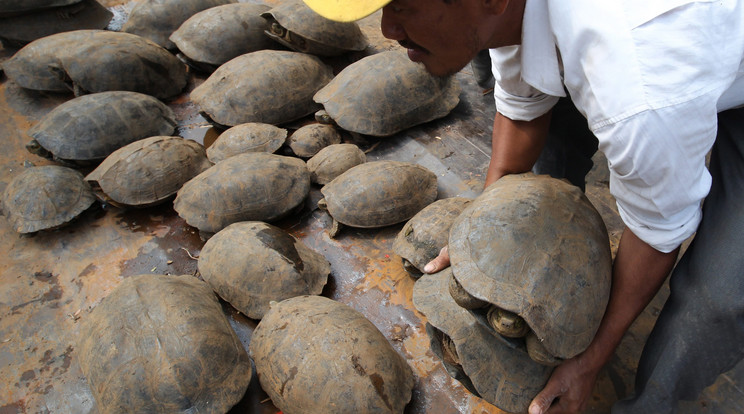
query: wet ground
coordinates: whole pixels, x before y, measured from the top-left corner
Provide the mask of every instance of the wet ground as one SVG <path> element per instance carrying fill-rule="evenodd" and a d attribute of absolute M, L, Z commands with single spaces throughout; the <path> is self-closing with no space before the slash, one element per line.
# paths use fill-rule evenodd
<path fill-rule="evenodd" d="M 196 230 L 185 223 L 168 204 L 155 207 L 125 210 L 97 205 L 66 228 L 32 235 L 17 235 L 0 216 L 0 379 L 0 414 L 29 413 L 97 413 L 98 409 L 78 364 L 75 345 L 81 319 L 123 279 L 141 273 L 198 275 L 196 260 L 204 243 Z M 331 218 L 314 207 L 320 192 L 314 187 L 301 213 L 276 223 L 325 256 L 331 263 L 331 274 L 323 295 L 352 306 L 372 321 L 410 365 L 417 379 L 408 413 L 500 413 L 497 408 L 466 391 L 459 383 L 450 378 L 430 349 L 424 326 L 426 318 L 412 306 L 411 294 L 414 281 L 404 270 L 390 247 L 402 224 L 374 230 L 344 229 L 335 240 L 327 236 Z M 354 141 L 367 150 L 368 161 L 386 159 L 417 162 L 438 175 L 439 198 L 477 195 L 482 187 L 490 152 L 490 129 L 495 110 L 492 98 L 477 86 L 468 67 L 456 76 L 462 85 L 461 102 L 448 117 L 410 129 L 388 138 Z M 57 105 L 72 98 L 71 94 L 51 94 L 23 90 L 3 76 L 0 81 L 0 192 L 24 167 L 26 160 L 38 165 L 50 163 L 25 151 L 26 130 Z M 606 413 L 614 401 L 630 393 L 637 359 L 643 343 L 666 296 L 664 289 L 630 330 L 610 364 L 603 370 L 586 413 Z M 720 377 L 697 401 L 680 405 L 684 413 L 744 413 L 744 400 L 740 387 L 744 382 L 744 368 L 738 368 Z M 176 111 L 180 135 L 208 145 L 220 134 L 201 117 L 187 94 L 206 77 L 192 73 L 186 93 L 166 103 Z M 607 172 L 601 155 L 597 155 L 597 165 L 588 179 L 587 194 L 604 218 L 614 251 L 622 227 L 607 188 Z M 255 375 L 246 396 L 232 413 L 278 413 L 259 385 Z M 256 321 L 250 320 L 225 304 L 224 310 L 247 350 Z M 379 13 L 360 22 L 372 44 L 370 52 L 397 47 L 379 35 Z M 115 11 L 120 22 L 133 3 L 123 1 L 103 2 Z M 331 61 L 338 68 L 361 55 Z M 0 49 L 0 61 L 15 51 Z"/>

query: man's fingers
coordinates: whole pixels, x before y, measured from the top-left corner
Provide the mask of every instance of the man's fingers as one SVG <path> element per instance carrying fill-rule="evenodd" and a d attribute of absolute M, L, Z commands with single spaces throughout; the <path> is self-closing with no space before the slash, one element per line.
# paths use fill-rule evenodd
<path fill-rule="evenodd" d="M 429 274 L 438 272 L 443 269 L 450 265 L 450 262 L 447 245 L 440 250 L 440 251 L 438 256 L 424 266 L 424 272 Z"/>
<path fill-rule="evenodd" d="M 545 389 L 536 395 L 532 401 L 529 407 L 529 414 L 543 414 L 547 412 L 551 405 L 554 400 L 560 395 L 549 387 L 551 383 L 548 383 Z"/>

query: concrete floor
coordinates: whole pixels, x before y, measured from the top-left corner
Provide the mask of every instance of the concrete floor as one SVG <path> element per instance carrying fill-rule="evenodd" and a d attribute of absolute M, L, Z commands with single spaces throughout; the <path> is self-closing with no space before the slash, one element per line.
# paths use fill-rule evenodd
<path fill-rule="evenodd" d="M 126 277 L 144 273 L 190 274 L 199 277 L 195 260 L 203 244 L 196 230 L 185 223 L 168 204 L 144 209 L 93 208 L 66 228 L 27 236 L 18 235 L 0 217 L 0 345 L 0 414 L 23 413 L 95 413 L 99 411 L 79 366 L 75 346 L 80 323 L 94 306 Z M 426 318 L 411 305 L 413 282 L 390 247 L 402 224 L 374 230 L 347 229 L 337 239 L 330 239 L 325 231 L 331 224 L 328 216 L 313 207 L 320 193 L 315 187 L 301 213 L 277 223 L 329 259 L 332 273 L 323 295 L 347 304 L 364 313 L 390 341 L 394 348 L 407 360 L 417 378 L 413 396 L 406 413 L 500 413 L 499 409 L 471 394 L 448 375 L 430 349 L 424 326 Z M 457 75 L 462 87 L 461 102 L 449 116 L 384 139 L 357 142 L 368 150 L 368 160 L 390 159 L 415 162 L 430 168 L 439 177 L 439 197 L 474 196 L 480 192 L 489 158 L 491 121 L 495 110 L 491 95 L 484 95 L 467 67 Z M 0 154 L 0 191 L 21 171 L 26 160 L 40 166 L 49 162 L 25 151 L 26 130 L 53 108 L 73 96 L 25 91 L 3 76 L 0 80 L 0 140 L 5 148 Z M 606 413 L 613 402 L 629 394 L 640 349 L 666 297 L 666 287 L 637 321 L 598 380 L 587 413 Z M 741 366 L 724 375 L 696 401 L 680 405 L 682 413 L 744 413 L 744 370 Z M 200 116 L 187 94 L 206 77 L 192 74 L 186 93 L 168 102 L 176 113 L 179 123 L 178 134 L 208 145 L 219 134 Z M 614 250 L 622 228 L 608 189 L 607 170 L 600 153 L 587 185 L 587 194 L 604 218 Z M 277 413 L 254 377 L 246 396 L 231 412 Z M 247 350 L 252 332 L 258 321 L 250 320 L 225 304 L 224 309 Z M 397 47 L 379 35 L 379 13 L 361 22 L 372 44 L 371 52 Z M 109 1 L 107 7 L 130 8 L 131 2 Z M 0 49 L 0 60 L 15 51 Z"/>

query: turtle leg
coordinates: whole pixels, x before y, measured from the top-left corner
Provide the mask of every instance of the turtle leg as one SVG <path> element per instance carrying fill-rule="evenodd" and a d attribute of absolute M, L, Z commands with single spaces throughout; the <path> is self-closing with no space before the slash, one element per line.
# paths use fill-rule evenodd
<path fill-rule="evenodd" d="M 422 272 L 408 260 L 404 258 L 401 258 L 402 264 L 404 269 L 409 275 L 415 279 L 417 279 L 421 277 L 422 276 Z"/>
<path fill-rule="evenodd" d="M 457 304 L 464 309 L 477 309 L 482 308 L 488 305 L 488 303 L 469 294 L 460 284 L 454 276 L 454 274 L 451 274 L 449 282 L 449 293 Z"/>
<path fill-rule="evenodd" d="M 454 343 L 450 336 L 442 333 L 441 337 L 441 341 L 443 357 L 444 361 L 450 364 L 457 366 L 461 366 L 461 362 Z"/>
<path fill-rule="evenodd" d="M 526 335 L 525 339 L 527 351 L 531 359 L 540 364 L 553 367 L 558 366 L 562 361 L 562 359 L 556 357 L 549 353 L 535 333 L 531 331 Z"/>
<path fill-rule="evenodd" d="M 335 238 L 338 233 L 339 233 L 343 226 L 342 224 L 335 219 L 334 218 L 331 227 L 328 231 L 328 234 L 330 238 Z"/>

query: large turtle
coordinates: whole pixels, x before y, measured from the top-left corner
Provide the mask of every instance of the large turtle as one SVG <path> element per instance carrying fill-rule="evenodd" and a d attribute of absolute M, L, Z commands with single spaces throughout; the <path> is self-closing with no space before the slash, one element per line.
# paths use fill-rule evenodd
<path fill-rule="evenodd" d="M 21 49 L 3 64 L 4 73 L 20 86 L 28 89 L 54 91 L 74 91 L 76 95 L 115 90 L 140 92 L 161 99 L 171 98 L 183 91 L 187 81 L 186 67 L 180 60 L 163 48 L 148 40 L 132 34 L 102 30 L 77 30 L 44 37 L 30 43 Z"/>
<path fill-rule="evenodd" d="M 435 174 L 424 167 L 413 163 L 397 161 L 375 161 L 364 163 L 351 168 L 320 189 L 324 197 L 317 205 L 322 209 L 326 209 L 333 219 L 333 225 L 329 232 L 329 237 L 333 237 L 339 232 L 339 224 L 362 228 L 373 228 L 382 227 L 406 221 L 435 200 L 437 196 L 437 178 Z"/>
<path fill-rule="evenodd" d="M 240 55 L 264 49 L 274 49 L 276 44 L 263 33 L 268 26 L 266 20 L 261 17 L 261 13 L 270 9 L 266 4 L 232 3 L 209 8 L 193 15 L 171 34 L 170 38 L 189 64 L 205 72 L 212 72 L 219 66 Z"/>
<path fill-rule="evenodd" d="M 414 379 L 411 369 L 403 358 L 397 353 L 379 330 L 359 312 L 346 305 L 321 296 L 302 296 L 288 299 L 273 305 L 256 328 L 251 339 L 250 350 L 261 385 L 276 406 L 286 414 L 311 413 L 343 414 L 400 413 L 411 399 Z"/>
<path fill-rule="evenodd" d="M 249 318 L 261 319 L 268 310 L 271 301 L 277 302 L 293 297 L 304 295 L 317 295 L 321 293 L 330 272 L 330 264 L 322 255 L 307 247 L 304 243 L 278 227 L 266 223 L 254 221 L 245 221 L 231 224 L 217 233 L 206 242 L 199 255 L 198 268 L 201 275 L 217 294 Z"/>
<path fill-rule="evenodd" d="M 49 165 L 28 168 L 11 180 L 5 189 L 2 199 L 2 210 L 14 230 L 20 233 L 31 233 L 43 230 L 55 229 L 69 222 L 86 210 L 95 202 L 95 196 L 90 187 L 83 179 L 83 175 L 79 172 L 68 167 Z"/>
<path fill-rule="evenodd" d="M 259 152 L 274 153 L 285 143 L 288 132 L 286 129 L 269 124 L 252 122 L 237 125 L 230 128 L 221 133 L 218 137 L 207 149 L 207 155 L 210 161 L 216 163 L 237 154 L 252 152 Z"/>
<path fill-rule="evenodd" d="M 332 125 L 316 123 L 312 123 L 303 126 L 296 130 L 287 140 L 287 144 L 295 155 L 301 158 L 308 159 L 315 155 L 322 149 L 330 145 L 337 144 L 341 144 L 342 138 L 337 129 Z"/>
<path fill-rule="evenodd" d="M 123 32 L 134 34 L 144 37 L 167 49 L 174 49 L 175 45 L 169 38 L 188 18 L 201 11 L 218 6 L 238 2 L 234 0 L 141 0 L 132 8 L 127 21 L 122 27 Z"/>
<path fill-rule="evenodd" d="M 183 184 L 213 165 L 206 157 L 205 149 L 200 143 L 177 136 L 154 136 L 131 143 L 113 152 L 97 168 L 85 177 L 101 199 L 111 204 L 124 207 L 129 206 L 145 207 L 155 205 L 166 201 L 176 194 Z"/>
<path fill-rule="evenodd" d="M 404 269 L 413 276 L 418 277 L 422 274 L 424 266 L 438 255 L 441 249 L 447 245 L 450 228 L 456 217 L 472 202 L 472 198 L 458 197 L 450 197 L 433 202 L 421 210 L 406 223 L 396 237 L 393 244 L 393 251 L 401 257 Z"/>
<path fill-rule="evenodd" d="M 529 358 L 523 342 L 507 339 L 493 332 L 480 322 L 473 314 L 459 306 L 447 293 L 447 284 L 452 272 L 450 267 L 441 272 L 429 275 L 424 275 L 415 282 L 412 296 L 414 306 L 427 317 L 426 331 L 429 337 L 432 351 L 441 359 L 448 373 L 462 384 L 471 392 L 499 408 L 508 412 L 526 412 L 531 400 L 544 387 L 553 369 L 538 363 Z"/>
<path fill-rule="evenodd" d="M 363 51 L 369 43 L 356 22 L 338 22 L 327 19 L 319 15 L 299 0 L 289 0 L 282 3 L 261 15 L 268 23 L 269 27 L 266 31 L 266 35 L 272 39 L 296 51 L 322 56 L 334 56 L 353 51 Z"/>
<path fill-rule="evenodd" d="M 114 14 L 95 0 L 81 0 L 73 4 L 52 8 L 46 8 L 30 11 L 23 14 L 6 17 L 0 17 L 0 39 L 5 47 L 20 47 L 34 40 L 57 33 L 83 29 L 105 29 Z"/>
<path fill-rule="evenodd" d="M 579 189 L 562 180 L 528 173 L 503 177 L 489 187 L 457 217 L 451 228 L 449 240 L 449 253 L 455 278 L 466 293 L 491 305 L 488 311 L 490 325 L 508 335 L 513 331 L 531 329 L 550 355 L 563 359 L 573 357 L 585 349 L 594 337 L 608 301 L 611 281 L 611 256 L 607 231 L 600 215 Z M 486 311 L 473 311 L 479 315 Z"/>
<path fill-rule="evenodd" d="M 61 160 L 84 162 L 101 161 L 118 148 L 133 142 L 150 136 L 169 135 L 174 132 L 176 124 L 174 113 L 170 108 L 154 97 L 136 92 L 118 91 L 110 91 L 81 96 L 70 100 L 60 105 L 48 113 L 27 132 L 34 139 L 27 147 L 31 152 L 44 156 L 52 155 Z"/>
<path fill-rule="evenodd" d="M 348 143 L 343 143 L 339 144 L 332 144 L 322 149 L 307 161 L 307 166 L 310 173 L 311 181 L 317 184 L 324 185 L 328 183 L 347 170 L 355 166 L 366 162 L 366 155 L 357 145 Z"/>
<path fill-rule="evenodd" d="M 242 123 L 259 122 L 277 125 L 289 122 L 310 114 L 320 108 L 312 99 L 313 94 L 332 79 L 332 69 L 318 58 L 310 55 L 291 51 L 263 50 L 242 55 L 231 60 L 221 66 L 207 79 L 192 91 L 190 96 L 207 118 L 220 126 L 234 126 Z"/>
<path fill-rule="evenodd" d="M 201 413 L 224 413 L 241 400 L 251 380 L 252 372 L 250 359 L 226 317 L 219 302 L 207 284 L 190 275 L 177 276 L 146 274 L 126 278 L 88 314 L 82 316 L 76 352 L 83 373 L 87 378 L 100 413 L 136 412 Z"/>
<path fill-rule="evenodd" d="M 297 158 L 265 153 L 247 153 L 236 155 L 218 163 L 186 183 L 178 192 L 174 204 L 175 209 L 186 222 L 205 233 L 216 233 L 228 225 L 240 221 L 273 221 L 285 216 L 296 208 L 300 206 L 309 193 L 310 181 L 305 162 Z"/>
<path fill-rule="evenodd" d="M 429 74 L 421 64 L 411 62 L 404 51 L 396 50 L 382 52 L 366 57 L 346 67 L 330 82 L 316 93 L 313 98 L 317 103 L 324 105 L 324 111 L 316 115 L 320 122 L 334 122 L 343 129 L 356 133 L 375 136 L 389 136 L 407 128 L 445 116 L 459 103 L 460 86 L 457 79 L 452 76 L 446 77 L 436 77 Z"/>

